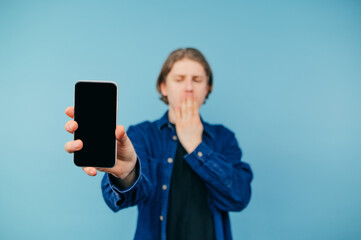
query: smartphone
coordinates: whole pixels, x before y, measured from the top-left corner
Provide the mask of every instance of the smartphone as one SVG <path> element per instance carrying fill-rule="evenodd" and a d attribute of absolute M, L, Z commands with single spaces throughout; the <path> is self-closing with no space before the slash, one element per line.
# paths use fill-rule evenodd
<path fill-rule="evenodd" d="M 111 81 L 78 80 L 75 85 L 74 119 L 78 124 L 78 128 L 74 133 L 74 140 L 80 139 L 83 143 L 83 148 L 79 151 L 74 152 L 74 162 L 76 166 L 82 167 L 89 166 L 93 167 L 110 168 L 115 165 L 117 153 L 115 131 L 116 130 L 117 116 L 118 88 L 116 83 Z"/>

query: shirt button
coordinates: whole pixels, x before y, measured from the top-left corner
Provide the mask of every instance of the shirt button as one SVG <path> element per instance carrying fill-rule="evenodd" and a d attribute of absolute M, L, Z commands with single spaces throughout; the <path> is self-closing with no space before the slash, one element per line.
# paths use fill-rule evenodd
<path fill-rule="evenodd" d="M 160 220 L 161 221 L 165 220 L 164 219 L 162 215 L 161 214 L 159 218 Z"/>
<path fill-rule="evenodd" d="M 177 136 L 175 135 L 174 134 L 172 138 L 175 142 L 177 140 Z"/>
<path fill-rule="evenodd" d="M 203 153 L 201 152 L 199 152 L 197 153 L 199 157 L 202 157 L 203 155 Z"/>
<path fill-rule="evenodd" d="M 172 158 L 168 158 L 168 163 L 171 163 L 169 164 L 173 163 L 173 159 Z"/>
<path fill-rule="evenodd" d="M 167 185 L 162 185 L 162 189 L 165 190 L 167 190 Z"/>

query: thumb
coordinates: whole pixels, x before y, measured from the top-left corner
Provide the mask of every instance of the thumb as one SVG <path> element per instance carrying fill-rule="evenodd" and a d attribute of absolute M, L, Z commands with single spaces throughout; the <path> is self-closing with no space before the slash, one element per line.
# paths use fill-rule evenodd
<path fill-rule="evenodd" d="M 128 139 L 125 129 L 123 125 L 118 125 L 115 132 L 117 141 L 118 141 L 122 144 L 124 144 L 127 140 Z"/>

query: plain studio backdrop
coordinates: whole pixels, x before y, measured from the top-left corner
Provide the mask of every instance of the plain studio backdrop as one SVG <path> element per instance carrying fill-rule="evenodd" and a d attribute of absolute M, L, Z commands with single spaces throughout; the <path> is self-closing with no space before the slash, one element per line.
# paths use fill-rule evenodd
<path fill-rule="evenodd" d="M 171 51 L 180 47 L 196 47 L 205 54 L 214 72 L 214 90 L 201 110 L 202 117 L 210 123 L 221 123 L 234 131 L 243 151 L 243 160 L 250 164 L 254 172 L 251 203 L 244 211 L 230 214 L 234 239 L 361 239 L 361 3 L 357 1 L 173 1 L 1 1 L 0 2 L 0 164 L 0 239 L 133 239 L 138 211 L 135 207 L 114 213 L 106 206 L 99 187 L 103 173 L 91 178 L 73 164 L 73 156 L 65 152 L 63 145 L 74 137 L 66 132 L 64 126 L 69 119 L 64 113 L 66 106 L 73 106 L 75 81 L 82 79 L 115 81 L 119 87 L 119 104 L 118 123 L 127 127 L 145 120 L 154 120 L 162 116 L 168 107 L 159 100 L 155 84 L 161 65 Z"/>

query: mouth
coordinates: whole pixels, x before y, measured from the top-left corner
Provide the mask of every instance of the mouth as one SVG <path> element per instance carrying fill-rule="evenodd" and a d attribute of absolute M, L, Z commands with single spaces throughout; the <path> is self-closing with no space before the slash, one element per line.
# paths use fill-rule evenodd
<path fill-rule="evenodd" d="M 188 98 L 193 98 L 194 100 L 194 96 L 195 97 L 193 93 L 190 93 L 188 92 L 184 94 L 184 96 L 182 100 L 184 100 Z"/>

